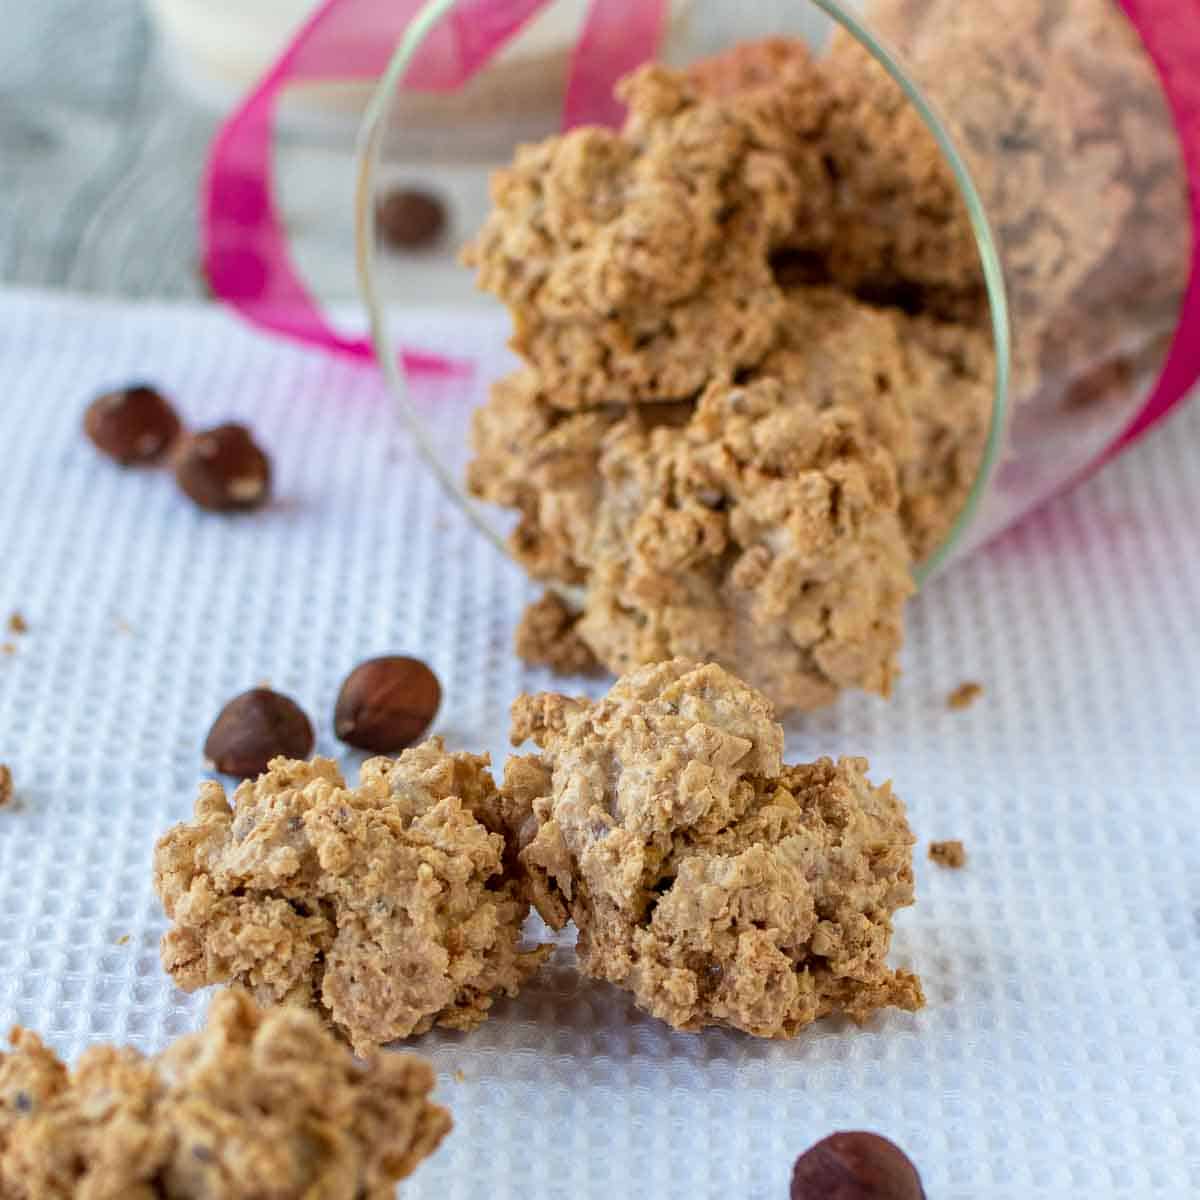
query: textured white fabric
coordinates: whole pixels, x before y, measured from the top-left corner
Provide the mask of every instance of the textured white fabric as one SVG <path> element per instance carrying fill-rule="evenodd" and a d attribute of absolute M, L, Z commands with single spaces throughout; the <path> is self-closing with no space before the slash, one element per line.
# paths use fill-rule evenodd
<path fill-rule="evenodd" d="M 912 605 L 903 679 L 891 703 L 854 696 L 789 730 L 791 754 L 865 753 L 877 780 L 893 776 L 918 836 L 918 905 L 900 914 L 893 961 L 920 971 L 930 1003 L 923 1013 L 881 1015 L 864 1028 L 826 1021 L 792 1043 L 769 1043 L 719 1031 L 681 1036 L 634 1010 L 624 993 L 575 977 L 566 946 L 538 980 L 472 1035 L 433 1033 L 415 1044 L 436 1061 L 457 1129 L 403 1193 L 428 1198 L 784 1197 L 793 1156 L 831 1130 L 864 1127 L 892 1136 L 919 1164 L 931 1200 L 1076 1196 L 1181 1197 L 1200 1193 L 1200 450 L 1200 406 L 1191 407 L 1102 474 L 943 578 Z M 344 672 L 372 652 L 414 652 L 435 665 L 447 697 L 436 727 L 453 746 L 505 753 L 506 706 L 520 690 L 554 683 L 514 661 L 509 636 L 531 588 L 444 499 L 393 423 L 376 373 L 257 337 L 214 311 L 120 308 L 14 293 L 0 296 L 0 618 L 19 608 L 31 627 L 0 660 L 0 760 L 12 764 L 20 803 L 0 813 L 0 1024 L 30 1024 L 69 1057 L 101 1037 L 153 1050 L 201 1021 L 204 999 L 177 993 L 159 968 L 156 944 L 163 927 L 148 868 L 155 836 L 190 812 L 206 727 L 225 698 L 265 678 L 311 711 L 322 752 L 338 755 L 328 713 Z M 278 500 L 259 514 L 230 518 L 195 511 L 164 472 L 116 469 L 81 437 L 80 412 L 92 393 L 139 377 L 161 382 L 192 424 L 247 418 L 275 458 Z M 409 322 L 417 339 L 500 365 L 500 325 L 432 316 Z M 967 869 L 941 870 L 924 857 L 929 838 L 963 838 Z M 986 694 L 969 712 L 948 713 L 944 695 L 966 678 L 982 681 Z M 430 410 L 459 412 L 446 394 Z"/>

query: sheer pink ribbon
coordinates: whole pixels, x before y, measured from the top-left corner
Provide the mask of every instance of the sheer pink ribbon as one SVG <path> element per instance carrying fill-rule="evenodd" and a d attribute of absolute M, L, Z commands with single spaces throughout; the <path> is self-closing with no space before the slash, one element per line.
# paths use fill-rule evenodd
<path fill-rule="evenodd" d="M 381 76 L 405 28 L 423 7 L 421 0 L 324 0 L 297 34 L 273 68 L 220 129 L 211 149 L 203 184 L 201 241 L 204 269 L 213 292 L 252 323 L 288 337 L 360 359 L 373 358 L 371 341 L 338 333 L 330 325 L 295 269 L 273 194 L 272 136 L 279 93 L 295 83 L 371 79 Z M 587 122 L 618 123 L 623 113 L 612 97 L 614 82 L 634 66 L 656 56 L 667 0 L 592 0 L 572 62 L 564 109 L 566 126 Z M 459 0 L 422 44 L 403 81 L 406 88 L 429 91 L 452 90 L 468 82 L 549 0 Z M 439 357 L 405 350 L 402 356 L 408 373 L 441 373 L 460 365 Z"/>
<path fill-rule="evenodd" d="M 213 291 L 253 323 L 295 339 L 366 360 L 373 356 L 369 340 L 341 335 L 329 325 L 294 268 L 272 190 L 272 129 L 279 92 L 293 82 L 376 78 L 382 72 L 404 29 L 422 6 L 419 0 L 325 0 L 308 20 L 271 71 L 221 129 L 213 145 L 204 182 L 202 237 L 204 265 Z M 1177 124 L 1188 173 L 1194 235 L 1190 282 L 1171 350 L 1151 399 L 1097 462 L 1107 461 L 1175 407 L 1200 380 L 1200 0 L 1119 0 L 1156 63 Z M 588 121 L 615 125 L 623 115 L 611 92 L 616 79 L 657 52 L 667 0 L 592 0 L 572 61 L 563 114 L 565 127 Z M 450 91 L 470 80 L 548 0 L 461 0 L 423 44 L 404 82 L 407 88 Z M 417 373 L 453 370 L 454 364 L 436 356 L 404 352 L 405 369 Z"/>
<path fill-rule="evenodd" d="M 1169 355 L 1149 401 L 1101 458 L 1097 466 L 1123 450 L 1180 403 L 1200 381 L 1200 0 L 1120 0 L 1122 7 L 1136 28 L 1156 65 L 1174 117 L 1185 163 L 1189 187 L 1192 235 L 1190 279 Z"/>

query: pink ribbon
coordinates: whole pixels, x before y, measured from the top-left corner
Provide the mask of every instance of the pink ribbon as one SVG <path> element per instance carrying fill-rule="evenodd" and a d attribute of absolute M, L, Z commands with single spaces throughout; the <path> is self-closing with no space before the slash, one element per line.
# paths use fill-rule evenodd
<path fill-rule="evenodd" d="M 296 340 L 363 360 L 374 357 L 370 340 L 342 335 L 331 327 L 295 269 L 273 192 L 272 135 L 279 95 L 289 84 L 375 78 L 381 76 L 406 27 L 424 6 L 421 0 L 325 0 L 305 23 L 272 69 L 220 129 L 212 146 L 203 183 L 201 243 L 205 272 L 213 292 L 252 323 Z M 564 113 L 566 123 L 618 123 L 624 115 L 611 96 L 614 82 L 634 66 L 656 55 L 667 0 L 592 0 L 572 66 Z M 402 86 L 423 91 L 453 90 L 468 82 L 549 0 L 460 0 L 422 42 Z M 406 372 L 445 373 L 459 366 L 439 356 L 403 351 Z"/>
<path fill-rule="evenodd" d="M 1200 381 L 1200 0 L 1120 0 L 1122 7 L 1138 31 L 1157 68 L 1168 101 L 1172 109 L 1184 159 L 1190 197 L 1192 252 L 1189 282 L 1169 355 L 1149 401 L 1098 461 L 1104 463 L 1134 441 L 1182 401 Z"/>
<path fill-rule="evenodd" d="M 297 82 L 377 78 L 384 71 L 399 37 L 423 6 L 420 0 L 325 0 L 306 22 L 273 68 L 220 130 L 211 150 L 203 188 L 202 239 L 204 267 L 213 291 L 253 323 L 289 337 L 364 360 L 374 356 L 369 340 L 341 335 L 330 326 L 295 269 L 274 200 L 272 181 L 272 133 L 280 91 Z M 1097 466 L 1126 447 L 1176 406 L 1200 380 L 1200 0 L 1119 0 L 1155 62 L 1176 122 L 1188 174 L 1194 235 L 1190 281 L 1170 353 L 1149 401 L 1097 462 Z M 587 122 L 616 125 L 624 116 L 612 90 L 619 77 L 655 55 L 665 23 L 667 0 L 593 0 L 573 52 L 563 112 L 564 128 Z M 461 87 L 522 29 L 548 0 L 461 0 L 423 41 L 403 84 L 408 88 L 436 91 Z M 411 372 L 446 372 L 457 365 L 440 357 L 404 351 L 404 367 Z"/>
<path fill-rule="evenodd" d="M 618 127 L 624 120 L 624 108 L 614 97 L 614 86 L 623 76 L 655 56 L 664 25 L 668 0 L 593 0 L 581 34 L 574 47 L 564 105 L 563 126 L 569 128 L 588 123 Z"/>

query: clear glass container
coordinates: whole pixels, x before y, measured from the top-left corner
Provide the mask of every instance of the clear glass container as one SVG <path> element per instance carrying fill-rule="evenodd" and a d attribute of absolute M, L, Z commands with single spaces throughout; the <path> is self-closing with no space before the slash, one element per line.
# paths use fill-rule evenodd
<path fill-rule="evenodd" d="M 683 63 L 727 49 L 732 42 L 779 36 L 801 38 L 821 52 L 838 24 L 875 60 L 839 46 L 851 69 L 877 71 L 881 102 L 906 104 L 939 148 L 961 194 L 963 221 L 950 236 L 972 236 L 995 354 L 994 404 L 975 482 L 952 529 L 917 567 L 922 574 L 1005 528 L 1097 461 L 1144 408 L 1168 352 L 1188 280 L 1190 241 L 1185 170 L 1172 116 L 1154 66 L 1129 21 L 1111 0 L 1001 2 L 984 10 L 949 0 L 886 0 L 874 4 L 798 3 L 729 7 L 698 0 L 672 7 L 661 53 L 666 62 Z M 456 5 L 447 0 L 428 4 L 410 28 L 377 92 L 363 129 L 357 202 L 361 278 L 379 354 L 408 418 L 414 420 L 385 315 L 391 305 L 409 300 L 393 254 L 377 240 L 373 223 L 378 195 L 407 161 L 437 156 L 438 128 L 455 130 L 448 168 L 467 176 L 455 193 L 465 229 L 482 223 L 487 169 L 507 159 L 516 143 L 556 133 L 566 84 L 567 36 L 586 13 L 582 3 L 553 4 L 463 91 L 452 94 L 417 94 L 402 87 L 410 65 Z M 899 196 L 887 218 L 901 220 L 918 199 Z M 500 541 L 496 515 L 475 508 L 477 518 Z M 455 472 L 446 471 L 458 500 L 471 505 Z"/>
<path fill-rule="evenodd" d="M 1186 157 L 1160 73 L 1133 24 L 1114 0 L 1000 0 L 984 7 L 953 0 L 876 0 L 863 4 L 815 0 L 738 5 L 696 0 L 665 7 L 657 59 L 681 67 L 762 39 L 799 39 L 811 50 L 831 100 L 812 156 L 832 221 L 815 218 L 775 247 L 771 262 L 781 286 L 829 288 L 886 314 L 923 394 L 907 450 L 895 454 L 916 582 L 1008 526 L 1110 455 L 1145 416 L 1179 329 L 1193 255 Z M 522 33 L 463 90 L 451 95 L 416 94 L 405 86 L 425 55 L 454 37 L 455 0 L 431 0 L 409 27 L 367 111 L 360 137 L 356 211 L 359 279 L 370 313 L 373 341 L 403 417 L 449 490 L 499 547 L 515 550 L 512 516 L 467 494 L 472 408 L 485 402 L 487 380 L 430 409 L 406 382 L 389 314 L 409 302 L 405 262 L 380 242 L 375 217 L 380 195 L 433 147 L 427 132 L 440 120 L 472 130 L 472 153 L 448 165 L 471 181 L 457 192 L 458 225 L 471 232 L 486 222 L 488 169 L 510 161 L 517 144 L 558 133 L 580 58 L 607 48 L 577 32 L 570 55 L 560 45 L 566 29 L 585 18 L 582 4 L 564 13 L 558 57 L 520 54 Z M 955 396 L 969 376 L 976 408 L 949 419 L 930 398 L 933 360 Z M 1171 19 L 1177 42 L 1200 46 L 1200 12 L 1178 10 Z M 694 402 L 697 390 L 638 396 L 630 399 Z M 570 593 L 582 580 L 550 572 L 541 577 Z M 516 346 L 535 357 L 525 332 Z"/>

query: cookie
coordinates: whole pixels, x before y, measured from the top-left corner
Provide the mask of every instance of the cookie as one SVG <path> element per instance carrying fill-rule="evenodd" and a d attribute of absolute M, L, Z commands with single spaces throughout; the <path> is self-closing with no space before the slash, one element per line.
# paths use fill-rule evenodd
<path fill-rule="evenodd" d="M 261 1012 L 244 992 L 226 991 L 214 998 L 205 1030 L 182 1037 L 154 1058 L 105 1044 L 88 1049 L 72 1072 L 30 1031 L 14 1029 L 9 1052 L 0 1051 L 0 1194 L 18 1200 L 62 1200 L 82 1196 L 201 1200 L 221 1196 L 343 1200 L 392 1200 L 395 1184 L 434 1151 L 451 1126 L 449 1113 L 428 1101 L 436 1079 L 431 1065 L 416 1056 L 389 1053 L 359 1064 L 312 1013 L 292 1007 Z"/>
<path fill-rule="evenodd" d="M 173 927 L 162 938 L 162 964 L 184 991 L 218 983 L 240 983 L 262 1003 L 295 1003 L 319 1011 L 360 1052 L 440 1026 L 469 1030 L 484 1020 L 497 995 L 513 995 L 541 964 L 550 948 L 521 949 L 521 926 L 528 912 L 507 847 L 503 808 L 484 757 L 448 753 L 436 737 L 394 759 L 374 758 L 364 763 L 357 788 L 348 787 L 332 760 L 274 760 L 266 774 L 240 785 L 230 801 L 219 783 L 202 784 L 193 821 L 176 826 L 159 841 L 155 854 L 155 885 Z"/>
<path fill-rule="evenodd" d="M 887 785 L 871 786 L 865 760 L 850 758 L 793 766 L 782 762 L 783 734 L 768 699 L 718 666 L 677 660 L 640 669 L 622 679 L 598 702 L 549 694 L 522 697 L 513 708 L 513 742 L 532 738 L 540 752 L 509 760 L 502 791 L 515 808 L 527 807 L 530 817 L 520 857 L 528 870 L 530 893 L 543 919 L 557 929 L 572 920 L 578 929 L 577 959 L 584 974 L 629 989 L 640 1008 L 682 1030 L 720 1024 L 762 1037 L 790 1038 L 819 1017 L 840 1012 L 860 1022 L 884 1006 L 915 1010 L 924 1003 L 918 978 L 887 966 L 894 911 L 913 902 L 912 837 L 902 804 Z"/>

